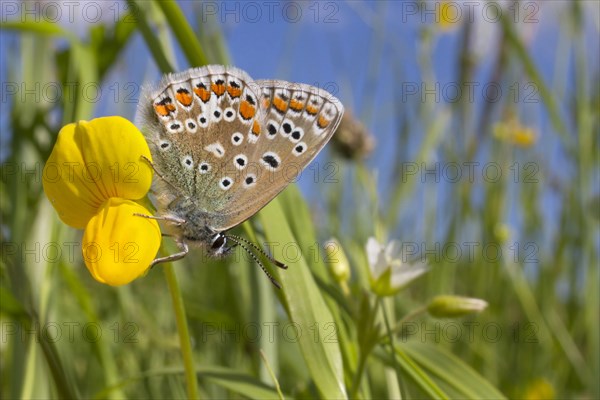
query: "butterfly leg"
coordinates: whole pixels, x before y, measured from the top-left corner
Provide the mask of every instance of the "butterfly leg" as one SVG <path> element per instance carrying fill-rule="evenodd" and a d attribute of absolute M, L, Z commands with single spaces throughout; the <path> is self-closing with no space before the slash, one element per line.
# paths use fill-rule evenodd
<path fill-rule="evenodd" d="M 172 187 L 175 188 L 173 184 L 165 179 L 162 175 L 157 169 L 153 162 L 145 156 L 143 154 L 142 156 L 139 156 L 148 163 L 154 171 L 161 179 Z"/>
<path fill-rule="evenodd" d="M 189 250 L 188 245 L 184 242 L 178 242 L 177 244 L 181 251 L 177 253 L 167 256 L 158 258 L 152 261 L 152 262 L 149 267 L 153 267 L 156 265 L 160 263 L 166 262 L 170 262 L 178 260 L 184 257 L 188 254 Z"/>
<path fill-rule="evenodd" d="M 132 215 L 149 219 L 153 219 L 155 220 L 172 222 L 178 225 L 183 225 L 186 221 L 183 219 L 178 218 L 170 216 L 155 216 L 147 215 L 139 213 L 135 213 Z"/>

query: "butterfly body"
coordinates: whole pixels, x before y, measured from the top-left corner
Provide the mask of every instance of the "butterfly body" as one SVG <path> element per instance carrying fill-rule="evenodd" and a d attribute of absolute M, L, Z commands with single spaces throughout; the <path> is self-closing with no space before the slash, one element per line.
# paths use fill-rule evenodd
<path fill-rule="evenodd" d="M 223 233 L 254 215 L 300 174 L 332 136 L 343 115 L 343 106 L 339 100 L 327 92 L 313 86 L 282 81 L 254 81 L 246 72 L 234 67 L 211 65 L 165 76 L 157 87 L 144 90 L 138 113 L 139 122 L 151 149 L 153 166 L 159 178 L 155 179 L 153 190 L 157 201 L 158 218 L 164 219 L 169 232 L 187 253 L 187 243 L 203 245 L 211 255 L 227 254 L 227 238 Z"/>

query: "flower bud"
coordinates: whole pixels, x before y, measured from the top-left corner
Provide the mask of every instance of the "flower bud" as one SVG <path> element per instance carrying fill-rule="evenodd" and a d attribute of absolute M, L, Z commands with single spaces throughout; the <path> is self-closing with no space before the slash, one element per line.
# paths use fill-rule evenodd
<path fill-rule="evenodd" d="M 430 315 L 437 318 L 454 318 L 482 311 L 487 307 L 488 303 L 485 301 L 480 299 L 451 295 L 441 295 L 433 298 L 427 306 L 427 310 Z"/>
<path fill-rule="evenodd" d="M 325 257 L 325 263 L 327 264 L 332 275 L 337 282 L 346 282 L 349 280 L 351 273 L 349 262 L 339 242 L 334 237 L 324 243 Z"/>

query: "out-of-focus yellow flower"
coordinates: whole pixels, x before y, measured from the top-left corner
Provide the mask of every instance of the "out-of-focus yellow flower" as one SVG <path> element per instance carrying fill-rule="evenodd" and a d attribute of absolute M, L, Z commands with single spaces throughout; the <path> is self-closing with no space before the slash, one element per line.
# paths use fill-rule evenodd
<path fill-rule="evenodd" d="M 460 20 L 461 14 L 460 6 L 455 2 L 447 1 L 435 2 L 436 16 L 436 21 L 442 31 L 448 31 L 452 29 L 457 26 Z"/>
<path fill-rule="evenodd" d="M 67 125 L 60 130 L 56 144 L 43 170 L 43 183 L 44 191 L 63 222 L 75 228 L 84 228 L 89 220 L 106 200 L 111 197 L 120 197 L 130 199 L 140 199 L 146 195 L 152 182 L 152 168 L 148 163 L 142 160 L 141 155 L 151 159 L 150 151 L 144 138 L 137 128 L 129 121 L 121 117 L 104 117 L 88 121 L 82 121 Z"/>
<path fill-rule="evenodd" d="M 512 231 L 509 225 L 508 225 L 504 223 L 499 223 L 501 224 L 497 224 L 494 228 L 494 234 L 499 243 L 502 244 L 509 240 L 510 239 L 512 235 Z"/>
<path fill-rule="evenodd" d="M 110 198 L 103 204 L 98 212 L 91 218 L 86 227 L 82 242 L 82 247 L 85 264 L 94 278 L 100 282 L 112 285 L 121 285 L 129 283 L 144 273 L 152 261 L 160 245 L 161 237 L 160 229 L 157 221 L 133 215 L 136 213 L 147 214 L 147 210 L 136 202 L 121 198 Z"/>
<path fill-rule="evenodd" d="M 533 400 L 551 400 L 555 398 L 555 391 L 551 383 L 549 383 L 545 378 L 539 378 L 532 382 L 528 386 L 521 397 L 522 399 Z"/>
<path fill-rule="evenodd" d="M 524 126 L 517 118 L 511 118 L 507 121 L 503 121 L 495 124 L 493 130 L 494 136 L 498 139 L 524 148 L 533 146 L 537 140 L 537 136 L 532 128 Z"/>
<path fill-rule="evenodd" d="M 366 249 L 371 274 L 370 278 L 371 290 L 379 296 L 390 296 L 395 294 L 412 281 L 428 271 L 428 266 L 425 262 L 407 263 L 403 262 L 399 241 L 392 241 L 386 246 L 379 244 L 376 239 L 371 237 L 367 240 Z"/>
<path fill-rule="evenodd" d="M 433 298 L 429 303 L 427 307 L 428 314 L 438 318 L 454 318 L 459 317 L 473 313 L 480 312 L 487 308 L 488 304 L 486 301 L 480 299 L 451 295 L 441 295 Z"/>
<path fill-rule="evenodd" d="M 151 159 L 149 148 L 141 132 L 129 121 L 120 117 L 104 117 L 97 119 L 70 124 L 61 129 L 56 143 L 43 171 L 43 183 L 44 191 L 63 222 L 75 228 L 85 228 L 82 248 L 86 265 L 94 278 L 103 283 L 114 285 L 126 284 L 146 271 L 158 250 L 161 240 L 161 233 L 156 221 L 134 215 L 134 213 L 149 215 L 150 211 L 133 201 L 145 197 L 151 186 L 153 170 L 143 157 Z"/>

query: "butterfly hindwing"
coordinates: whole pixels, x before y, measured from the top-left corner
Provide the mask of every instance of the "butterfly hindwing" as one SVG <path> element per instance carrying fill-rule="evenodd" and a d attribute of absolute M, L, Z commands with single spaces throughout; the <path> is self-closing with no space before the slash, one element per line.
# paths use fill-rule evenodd
<path fill-rule="evenodd" d="M 220 230 L 228 229 L 242 222 L 256 213 L 269 202 L 291 182 L 295 181 L 297 177 L 302 171 L 315 157 L 332 136 L 340 121 L 343 113 L 343 106 L 335 97 L 323 90 L 310 85 L 289 83 L 285 81 L 256 81 L 260 89 L 260 134 L 256 137 L 255 142 L 247 145 L 245 154 L 248 158 L 248 165 L 241 175 L 241 184 L 231 188 L 232 199 L 218 212 L 225 216 L 226 225 L 215 227 Z M 251 181 L 247 182 L 244 177 L 249 177 Z"/>

